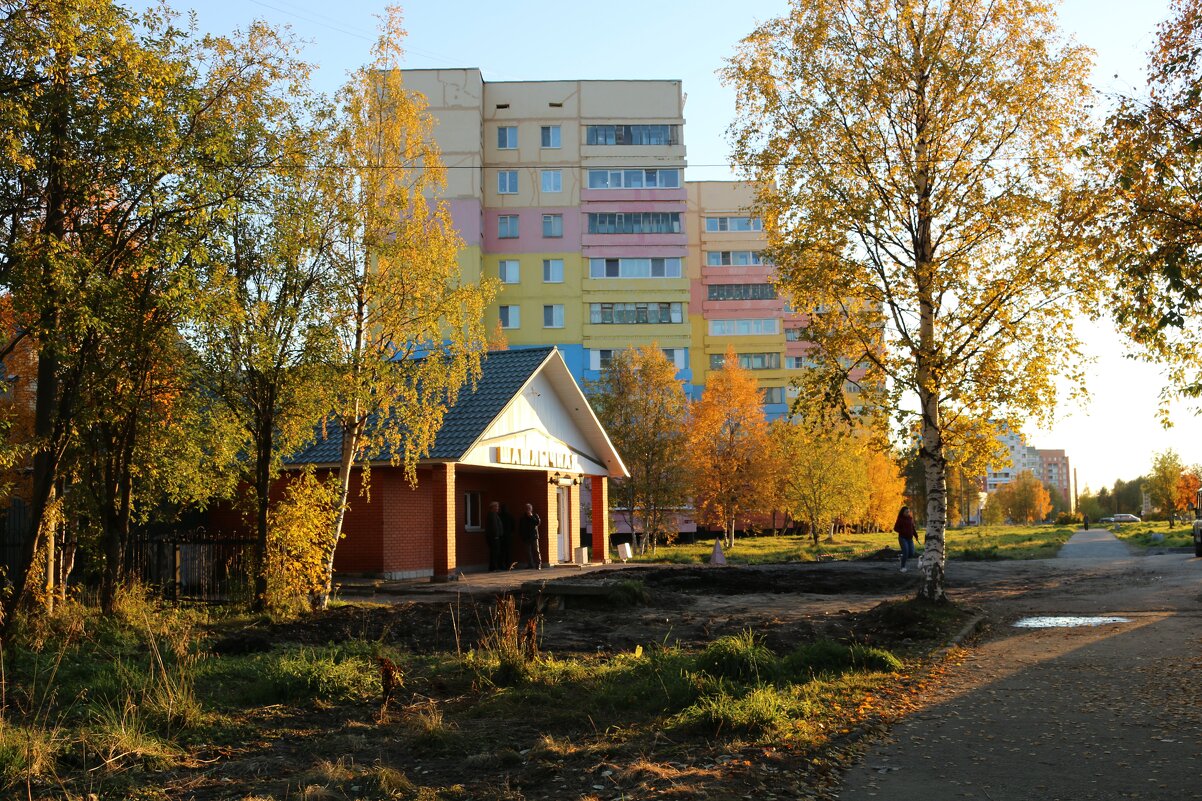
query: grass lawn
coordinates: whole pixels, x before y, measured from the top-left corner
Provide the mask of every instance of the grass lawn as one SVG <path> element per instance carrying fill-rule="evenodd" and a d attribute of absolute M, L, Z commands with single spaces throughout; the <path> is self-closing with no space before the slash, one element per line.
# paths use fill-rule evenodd
<path fill-rule="evenodd" d="M 1178 521 L 1171 529 L 1167 521 L 1149 521 L 1137 523 L 1108 524 L 1104 527 L 1112 532 L 1129 545 L 1140 549 L 1174 547 L 1192 547 L 1192 521 Z"/>
<path fill-rule="evenodd" d="M 725 551 L 727 562 L 733 564 L 759 564 L 858 558 L 887 547 L 897 550 L 897 536 L 891 532 L 839 534 L 830 539 L 823 537 L 815 547 L 810 537 L 766 535 L 736 539 L 734 548 Z M 1043 526 L 986 526 L 949 529 L 946 534 L 947 553 L 949 558 L 982 560 L 1052 558 L 1076 529 L 1072 527 Z M 713 550 L 713 540 L 694 544 L 662 546 L 654 553 L 649 552 L 635 557 L 634 561 L 653 563 L 697 564 L 707 562 Z"/>

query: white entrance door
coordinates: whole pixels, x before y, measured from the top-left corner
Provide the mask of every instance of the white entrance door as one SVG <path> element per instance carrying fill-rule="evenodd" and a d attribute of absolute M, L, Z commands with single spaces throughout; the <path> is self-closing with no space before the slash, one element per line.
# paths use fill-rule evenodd
<path fill-rule="evenodd" d="M 570 562 L 572 558 L 568 533 L 569 529 L 568 508 L 568 489 L 560 486 L 557 490 L 558 543 L 559 558 L 561 562 Z"/>

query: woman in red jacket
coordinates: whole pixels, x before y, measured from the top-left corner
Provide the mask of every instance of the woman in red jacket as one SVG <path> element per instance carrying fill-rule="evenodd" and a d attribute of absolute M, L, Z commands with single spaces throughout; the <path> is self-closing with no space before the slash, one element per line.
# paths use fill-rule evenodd
<path fill-rule="evenodd" d="M 908 507 L 903 506 L 900 510 L 893 530 L 898 534 L 899 545 L 901 552 L 901 572 L 907 572 L 907 560 L 915 557 L 915 543 L 917 539 L 917 534 L 913 518 Z"/>

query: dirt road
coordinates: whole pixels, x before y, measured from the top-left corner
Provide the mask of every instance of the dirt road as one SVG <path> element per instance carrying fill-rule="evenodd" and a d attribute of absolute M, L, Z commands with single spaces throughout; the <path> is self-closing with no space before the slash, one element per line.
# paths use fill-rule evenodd
<path fill-rule="evenodd" d="M 1057 560 L 957 566 L 956 600 L 981 605 L 994 621 L 990 629 L 929 693 L 924 709 L 895 726 L 888 741 L 876 745 L 844 778 L 840 801 L 973 798 L 989 801 L 1140 799 L 1172 801 L 1202 797 L 1202 561 L 1182 552 L 1133 557 L 1110 536 L 1081 531 Z M 1013 622 L 1034 615 L 1117 616 L 1129 622 L 1067 628 L 1015 628 Z"/>

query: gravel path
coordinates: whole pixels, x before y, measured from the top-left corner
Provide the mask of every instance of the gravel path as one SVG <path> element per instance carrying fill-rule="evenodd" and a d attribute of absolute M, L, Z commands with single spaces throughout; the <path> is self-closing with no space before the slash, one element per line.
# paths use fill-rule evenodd
<path fill-rule="evenodd" d="M 1198 702 L 1202 670 L 1202 561 L 1189 554 L 1134 556 L 1107 532 L 1077 533 L 1056 560 L 1009 565 L 1018 581 L 1008 591 L 991 581 L 980 593 L 965 585 L 956 600 L 981 603 L 995 623 L 983 641 L 965 652 L 930 692 L 923 710 L 894 727 L 889 741 L 876 745 L 845 777 L 840 799 L 906 801 L 970 798 L 991 801 L 1097 801 L 1115 799 L 1202 799 L 1202 703 Z M 1129 622 L 1070 628 L 1025 629 L 1012 626 L 1016 619 L 1030 615 L 1088 615 L 1125 617 Z"/>

